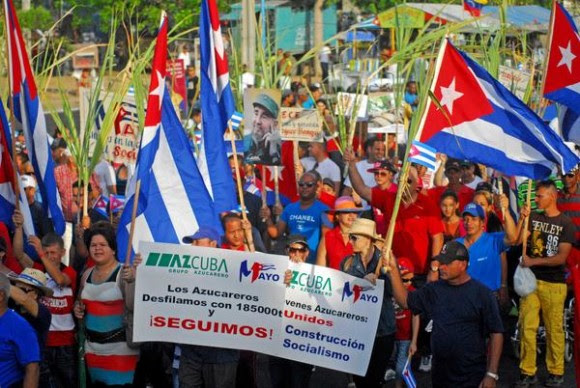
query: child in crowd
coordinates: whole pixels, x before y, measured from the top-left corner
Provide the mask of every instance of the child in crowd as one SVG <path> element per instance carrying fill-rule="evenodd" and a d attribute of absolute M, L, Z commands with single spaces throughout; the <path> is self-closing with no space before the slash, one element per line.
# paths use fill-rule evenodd
<path fill-rule="evenodd" d="M 407 359 L 413 355 L 417 350 L 417 340 L 419 331 L 420 321 L 419 315 L 413 315 L 409 309 L 403 309 L 395 304 L 396 332 L 395 336 L 396 372 L 396 377 L 395 386 L 398 388 L 404 388 L 402 373 Z M 412 261 L 402 256 L 398 261 L 401 276 L 404 286 L 410 291 L 415 290 L 411 283 L 414 276 L 414 267 Z"/>

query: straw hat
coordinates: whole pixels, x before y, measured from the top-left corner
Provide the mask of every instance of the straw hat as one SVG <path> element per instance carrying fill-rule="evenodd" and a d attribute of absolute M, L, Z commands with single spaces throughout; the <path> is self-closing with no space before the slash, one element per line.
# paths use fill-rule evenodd
<path fill-rule="evenodd" d="M 41 271 L 37 269 L 31 268 L 25 268 L 19 275 L 9 278 L 13 282 L 17 282 L 31 286 L 36 288 L 45 296 L 49 296 L 49 297 L 53 295 L 53 290 L 46 286 L 47 280 L 46 275 Z"/>
<path fill-rule="evenodd" d="M 358 235 L 362 235 L 378 241 L 383 241 L 383 239 L 380 235 L 376 233 L 376 226 L 375 221 L 363 218 L 357 218 L 353 223 L 349 231 L 349 234 Z"/>

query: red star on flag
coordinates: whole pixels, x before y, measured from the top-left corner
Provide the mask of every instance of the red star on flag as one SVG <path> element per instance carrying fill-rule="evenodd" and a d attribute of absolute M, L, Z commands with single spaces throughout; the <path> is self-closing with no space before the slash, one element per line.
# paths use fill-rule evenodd
<path fill-rule="evenodd" d="M 164 14 L 161 23 L 156 44 L 151 77 L 145 122 L 145 128 L 156 128 L 159 124 L 161 120 L 161 109 L 163 97 L 165 90 L 166 64 L 167 48 L 167 36 L 168 24 L 167 15 Z"/>
<path fill-rule="evenodd" d="M 568 86 L 580 83 L 580 38 L 577 32 L 573 28 L 571 23 L 563 11 L 560 4 L 555 3 L 553 10 L 553 19 L 551 37 L 549 48 L 549 55 L 545 78 L 544 93 L 549 93 Z"/>
<path fill-rule="evenodd" d="M 445 50 L 444 54 L 436 66 L 435 77 L 431 86 L 431 90 L 441 105 L 441 110 L 433 101 L 429 101 L 427 108 L 427 114 L 423 117 L 424 125 L 419 141 L 425 142 L 442 129 L 457 125 L 467 121 L 471 121 L 493 112 L 493 109 L 477 80 L 458 51 L 445 41 Z"/>

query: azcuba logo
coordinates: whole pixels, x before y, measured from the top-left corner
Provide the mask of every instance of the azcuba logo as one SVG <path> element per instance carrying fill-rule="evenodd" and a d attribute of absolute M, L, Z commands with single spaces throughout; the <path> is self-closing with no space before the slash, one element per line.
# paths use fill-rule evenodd
<path fill-rule="evenodd" d="M 351 285 L 349 281 L 347 281 L 344 286 L 342 296 L 342 301 L 352 298 L 353 304 L 360 300 L 365 301 L 371 303 L 378 303 L 378 297 L 374 295 L 370 295 L 366 294 L 361 286 L 357 285 Z"/>
<path fill-rule="evenodd" d="M 273 273 L 265 272 L 268 271 L 272 271 L 276 270 L 275 265 L 263 264 L 258 262 L 254 262 L 249 268 L 248 265 L 248 260 L 243 260 L 240 266 L 240 270 L 239 281 L 242 282 L 243 278 L 250 277 L 250 282 L 252 283 L 259 279 L 261 280 L 270 281 L 276 282 L 280 280 L 280 275 Z"/>
<path fill-rule="evenodd" d="M 332 295 L 332 286 L 331 279 L 327 277 L 305 273 L 294 270 L 290 281 L 290 286 L 293 288 L 297 287 L 301 290 L 309 293 L 324 294 L 330 296 Z"/>
<path fill-rule="evenodd" d="M 190 273 L 218 277 L 228 277 L 228 271 L 227 264 L 225 259 L 211 256 L 189 255 L 185 254 L 183 255 L 172 253 L 150 252 L 145 261 L 145 266 L 167 268 L 170 273 Z"/>

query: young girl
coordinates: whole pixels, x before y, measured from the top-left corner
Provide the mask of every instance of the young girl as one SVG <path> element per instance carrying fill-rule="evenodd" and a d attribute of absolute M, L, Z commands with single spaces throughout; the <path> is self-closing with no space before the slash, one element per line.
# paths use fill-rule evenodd
<path fill-rule="evenodd" d="M 463 225 L 463 221 L 459 216 L 459 202 L 457 194 L 451 190 L 447 190 L 440 196 L 440 206 L 444 228 L 444 242 L 446 242 L 465 235 L 465 230 Z"/>

